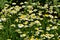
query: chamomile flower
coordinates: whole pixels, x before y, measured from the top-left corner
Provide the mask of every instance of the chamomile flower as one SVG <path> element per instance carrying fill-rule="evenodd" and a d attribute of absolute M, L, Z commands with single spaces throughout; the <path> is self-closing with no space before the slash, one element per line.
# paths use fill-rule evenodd
<path fill-rule="evenodd" d="M 34 36 L 30 36 L 32 37 L 28 40 L 34 40 Z"/>
<path fill-rule="evenodd" d="M 27 35 L 25 34 L 21 34 L 20 37 L 25 37 Z"/>
<path fill-rule="evenodd" d="M 29 14 L 33 12 L 32 10 L 26 10 L 30 13 Z"/>
<path fill-rule="evenodd" d="M 40 23 L 40 21 L 36 20 L 35 23 Z"/>
<path fill-rule="evenodd" d="M 54 16 L 54 18 L 59 18 L 56 16 Z"/>
<path fill-rule="evenodd" d="M 24 25 L 25 28 L 30 26 L 28 26 L 28 25 Z"/>
<path fill-rule="evenodd" d="M 20 28 L 24 27 L 24 25 L 22 24 L 18 24 L 19 29 Z"/>
<path fill-rule="evenodd" d="M 17 6 L 16 5 L 14 9 L 17 11 L 18 11 L 23 7 Z"/>
<path fill-rule="evenodd" d="M 44 7 L 47 8 L 48 8 L 48 4 L 45 4 Z"/>
<path fill-rule="evenodd" d="M 49 15 L 47 14 L 43 15 L 46 17 L 49 17 Z"/>
<path fill-rule="evenodd" d="M 23 32 L 19 29 L 17 29 L 14 31 L 20 34 Z"/>
<path fill-rule="evenodd" d="M 16 26 L 15 24 L 13 24 L 9 26 L 13 27 L 17 27 Z"/>
<path fill-rule="evenodd" d="M 19 18 L 23 19 L 27 17 L 26 15 L 21 15 Z"/>
<path fill-rule="evenodd" d="M 14 10 L 10 10 L 12 11 L 9 13 L 14 14 L 16 14 L 18 12 Z"/>
<path fill-rule="evenodd" d="M 1 18 L 2 21 L 6 21 L 8 19 L 6 18 Z"/>
<path fill-rule="evenodd" d="M 52 29 L 50 27 L 46 27 L 46 30 L 49 31 Z"/>
<path fill-rule="evenodd" d="M 29 26 L 31 27 L 32 26 L 36 23 L 32 22 L 30 22 Z"/>
<path fill-rule="evenodd" d="M 51 29 L 58 29 L 57 26 L 53 26 Z"/>
<path fill-rule="evenodd" d="M 23 5 L 25 3 L 21 2 L 20 5 Z"/>
<path fill-rule="evenodd" d="M 12 3 L 12 5 L 16 5 L 16 3 Z"/>
<path fill-rule="evenodd" d="M 11 5 L 5 4 L 5 7 L 9 7 Z"/>
<path fill-rule="evenodd" d="M 33 9 L 33 6 L 32 5 L 28 5 L 27 8 L 29 9 Z"/>
<path fill-rule="evenodd" d="M 32 10 L 35 12 L 38 10 L 36 9 Z"/>
<path fill-rule="evenodd" d="M 23 5 L 22 8 L 25 8 L 27 6 Z"/>
<path fill-rule="evenodd" d="M 49 15 L 50 18 L 55 18 L 51 15 Z"/>
<path fill-rule="evenodd" d="M 35 30 L 39 30 L 39 28 L 35 28 Z"/>
<path fill-rule="evenodd" d="M 28 21 L 25 21 L 24 23 L 25 25 L 28 24 Z"/>
<path fill-rule="evenodd" d="M 27 4 L 29 3 L 25 1 L 24 3 Z"/>
<path fill-rule="evenodd" d="M 35 14 L 32 14 L 30 15 L 32 19 L 35 19 L 36 18 Z"/>

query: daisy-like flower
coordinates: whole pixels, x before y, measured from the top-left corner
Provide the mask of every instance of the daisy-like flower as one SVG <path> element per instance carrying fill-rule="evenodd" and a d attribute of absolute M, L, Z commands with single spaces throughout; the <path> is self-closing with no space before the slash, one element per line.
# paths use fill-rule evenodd
<path fill-rule="evenodd" d="M 35 12 L 39 10 L 35 9 L 33 11 Z"/>
<path fill-rule="evenodd" d="M 37 36 L 41 33 L 38 31 L 37 31 L 35 32 L 35 36 Z"/>
<path fill-rule="evenodd" d="M 49 31 L 52 29 L 50 27 L 46 27 L 46 30 Z"/>
<path fill-rule="evenodd" d="M 2 21 L 6 21 L 8 19 L 6 18 L 1 18 Z"/>
<path fill-rule="evenodd" d="M 36 3 L 32 3 L 32 5 L 36 5 Z"/>
<path fill-rule="evenodd" d="M 14 9 L 17 11 L 18 11 L 23 7 L 17 6 L 16 5 Z"/>
<path fill-rule="evenodd" d="M 2 12 L 6 12 L 6 11 L 5 7 L 3 10 L 2 8 Z"/>
<path fill-rule="evenodd" d="M 60 5 L 56 6 L 59 7 L 60 7 Z"/>
<path fill-rule="evenodd" d="M 27 4 L 29 3 L 25 1 L 24 3 Z"/>
<path fill-rule="evenodd" d="M 44 37 L 45 37 L 45 34 L 42 34 L 39 36 Z"/>
<path fill-rule="evenodd" d="M 11 10 L 15 8 L 13 7 L 8 8 Z"/>
<path fill-rule="evenodd" d="M 23 5 L 25 3 L 21 2 L 20 5 Z"/>
<path fill-rule="evenodd" d="M 54 10 L 54 14 L 57 14 L 56 10 L 55 12 Z"/>
<path fill-rule="evenodd" d="M 57 38 L 60 40 L 60 34 Z"/>
<path fill-rule="evenodd" d="M 54 18 L 59 18 L 56 16 L 54 16 Z"/>
<path fill-rule="evenodd" d="M 26 10 L 30 13 L 29 14 L 33 12 L 32 10 Z"/>
<path fill-rule="evenodd" d="M 36 16 L 36 19 L 40 19 L 40 16 Z"/>
<path fill-rule="evenodd" d="M 45 37 L 50 39 L 51 38 L 55 36 L 52 34 L 48 34 L 48 32 L 45 36 Z"/>
<path fill-rule="evenodd" d="M 46 17 L 49 17 L 49 15 L 47 14 L 43 15 Z"/>
<path fill-rule="evenodd" d="M 20 28 L 24 27 L 24 25 L 22 24 L 18 24 L 19 29 Z"/>
<path fill-rule="evenodd" d="M 13 24 L 9 26 L 14 27 L 15 27 L 15 24 Z"/>
<path fill-rule="evenodd" d="M 32 22 L 30 22 L 29 26 L 31 27 L 32 26 L 36 23 Z"/>
<path fill-rule="evenodd" d="M 49 26 L 52 26 L 52 24 L 49 24 Z"/>
<path fill-rule="evenodd" d="M 52 7 L 51 5 L 49 9 L 53 10 L 53 5 Z"/>
<path fill-rule="evenodd" d="M 25 8 L 27 6 L 23 5 L 22 4 L 22 8 Z"/>
<path fill-rule="evenodd" d="M 25 21 L 24 23 L 25 25 L 28 24 L 28 21 Z"/>
<path fill-rule="evenodd" d="M 48 16 L 51 18 L 53 18 L 53 16 L 51 15 Z"/>
<path fill-rule="evenodd" d="M 53 26 L 51 29 L 58 29 L 57 26 Z"/>
<path fill-rule="evenodd" d="M 16 14 L 18 12 L 14 10 L 10 10 L 12 11 L 9 13 L 14 14 Z"/>
<path fill-rule="evenodd" d="M 38 16 L 42 15 L 42 11 L 39 11 L 38 15 L 40 15 Z"/>
<path fill-rule="evenodd" d="M 43 18 L 40 18 L 40 20 L 43 20 Z"/>
<path fill-rule="evenodd" d="M 35 30 L 39 30 L 39 28 L 35 28 Z"/>
<path fill-rule="evenodd" d="M 40 23 L 40 21 L 36 20 L 35 23 Z"/>
<path fill-rule="evenodd" d="M 33 6 L 29 5 L 26 7 L 29 9 L 33 9 Z"/>
<path fill-rule="evenodd" d="M 19 18 L 23 20 L 29 20 L 27 17 L 27 15 L 21 15 Z"/>
<path fill-rule="evenodd" d="M 26 18 L 26 15 L 21 15 L 19 18 L 23 19 Z"/>
<path fill-rule="evenodd" d="M 25 34 L 21 34 L 20 37 L 25 37 L 27 35 Z"/>
<path fill-rule="evenodd" d="M 32 37 L 28 40 L 34 40 L 34 36 L 30 36 Z"/>
<path fill-rule="evenodd" d="M 12 5 L 16 5 L 16 3 L 12 3 Z"/>
<path fill-rule="evenodd" d="M 48 8 L 48 4 L 45 4 L 44 7 L 47 8 Z"/>
<path fill-rule="evenodd" d="M 35 14 L 32 14 L 30 15 L 32 19 L 35 19 L 36 18 Z"/>
<path fill-rule="evenodd" d="M 9 7 L 11 5 L 5 4 L 5 7 Z"/>
<path fill-rule="evenodd" d="M 14 31 L 19 33 L 19 34 L 23 32 L 19 29 L 17 29 Z"/>
<path fill-rule="evenodd" d="M 41 25 L 40 21 L 36 20 L 35 23 L 39 25 Z"/>
<path fill-rule="evenodd" d="M 57 23 L 57 25 L 60 25 L 60 23 Z"/>
<path fill-rule="evenodd" d="M 28 26 L 28 25 L 24 25 L 25 28 L 30 26 Z"/>

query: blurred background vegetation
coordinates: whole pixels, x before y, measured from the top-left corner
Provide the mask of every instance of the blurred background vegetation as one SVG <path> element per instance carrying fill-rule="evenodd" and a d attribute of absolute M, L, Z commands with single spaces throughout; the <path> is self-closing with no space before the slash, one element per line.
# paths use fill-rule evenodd
<path fill-rule="evenodd" d="M 46 3 L 50 6 L 55 6 L 60 5 L 60 0 L 0 0 L 0 11 L 4 8 L 4 4 L 7 4 L 5 3 L 10 4 L 14 2 L 17 3 L 18 6 L 20 2 L 22 2 L 26 1 L 32 3 L 30 2 L 35 2 L 39 1 L 43 7 L 45 3 L 46 5 Z M 59 12 L 60 8 L 60 7 L 54 7 L 53 10 L 54 12 L 54 10 L 58 12 L 58 17 L 60 17 L 60 10 Z M 48 7 L 48 9 L 49 9 L 49 8 Z"/>

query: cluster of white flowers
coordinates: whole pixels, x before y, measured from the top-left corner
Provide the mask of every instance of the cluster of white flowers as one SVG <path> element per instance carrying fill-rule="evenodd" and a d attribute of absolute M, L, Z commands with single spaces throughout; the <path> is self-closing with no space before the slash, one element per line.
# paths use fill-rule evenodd
<path fill-rule="evenodd" d="M 13 27 L 16 28 L 15 32 L 19 33 L 21 38 L 23 37 L 25 40 L 26 38 L 30 40 L 43 40 L 47 38 L 50 39 L 53 38 L 54 36 L 57 36 L 55 34 L 53 34 L 55 32 L 56 33 L 57 30 L 59 30 L 60 27 L 60 23 L 58 23 L 60 20 L 57 20 L 58 19 L 58 16 L 57 15 L 54 15 L 54 14 L 57 14 L 57 11 L 55 11 L 53 12 L 53 7 L 55 7 L 55 6 L 50 6 L 49 10 L 48 10 L 48 4 L 46 4 L 43 6 L 38 2 L 37 3 L 32 3 L 30 4 L 28 2 L 24 2 L 24 3 L 22 2 L 19 4 L 23 6 L 18 6 L 18 5 L 16 5 L 16 3 L 12 3 L 13 6 L 12 7 L 9 4 L 5 4 L 4 9 L 2 9 L 2 11 L 0 13 L 2 15 L 0 16 L 1 18 L 0 18 L 0 21 L 1 23 L 4 22 L 6 24 L 5 22 L 11 23 L 9 24 L 10 25 L 10 27 Z M 4 25 L 0 24 L 0 29 L 3 29 Z M 57 6 L 60 7 L 60 5 Z M 10 39 L 7 39 L 7 40 L 10 40 Z M 45 10 L 47 11 L 45 12 Z M 48 32 L 47 34 L 46 32 Z M 36 37 L 35 39 L 34 37 Z M 40 38 L 38 38 L 39 36 Z M 60 34 L 57 32 L 57 33 Z M 55 13 L 53 14 L 53 13 Z M 8 19 L 10 19 L 8 20 Z M 32 33 L 30 34 L 30 33 Z M 29 35 L 31 35 L 29 36 Z M 58 22 L 57 22 L 58 21 Z M 32 35 L 32 36 L 31 36 Z M 28 37 L 28 38 L 27 37 Z"/>

